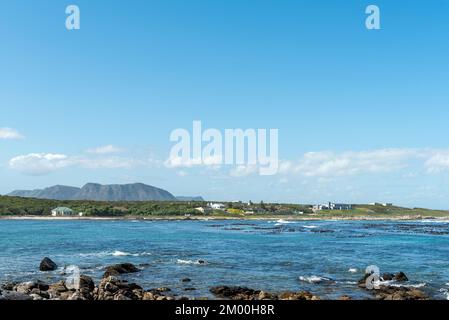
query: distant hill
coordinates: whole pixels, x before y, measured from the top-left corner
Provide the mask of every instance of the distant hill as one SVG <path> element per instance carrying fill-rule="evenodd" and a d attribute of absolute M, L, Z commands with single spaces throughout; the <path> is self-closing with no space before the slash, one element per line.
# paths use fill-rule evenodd
<path fill-rule="evenodd" d="M 175 198 L 179 201 L 189 201 L 204 202 L 205 200 L 200 196 L 178 196 Z"/>
<path fill-rule="evenodd" d="M 177 201 L 176 197 L 167 191 L 162 189 L 140 183 L 119 185 L 104 185 L 92 183 L 89 183 L 80 188 L 58 185 L 44 189 L 30 190 L 19 190 L 9 193 L 8 196 L 14 196 L 32 198 L 60 200 L 83 200 L 106 201 Z"/>
<path fill-rule="evenodd" d="M 6 195 L 10 196 L 14 196 L 30 198 L 48 199 L 57 200 L 70 200 L 74 199 L 75 195 L 82 189 L 68 186 L 57 185 L 47 188 L 43 189 L 27 190 L 16 190 Z"/>

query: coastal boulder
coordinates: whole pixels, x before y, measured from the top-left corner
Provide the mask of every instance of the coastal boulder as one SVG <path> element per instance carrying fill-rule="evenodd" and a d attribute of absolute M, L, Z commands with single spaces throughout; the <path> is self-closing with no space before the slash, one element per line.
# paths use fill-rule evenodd
<path fill-rule="evenodd" d="M 235 287 L 222 286 L 218 286 L 210 289 L 210 292 L 218 296 L 223 298 L 227 298 L 235 300 L 253 300 L 257 298 L 255 297 L 259 298 L 260 290 L 255 290 L 245 287 L 241 287 L 233 286 Z"/>
<path fill-rule="evenodd" d="M 57 264 L 49 258 L 47 257 L 45 257 L 41 262 L 39 268 L 40 271 L 53 271 L 57 269 Z"/>
<path fill-rule="evenodd" d="M 125 300 L 129 299 L 132 300 L 139 300 L 143 298 L 144 294 L 143 289 L 135 283 L 129 283 L 126 281 L 121 280 L 113 276 L 106 277 L 108 278 L 103 278 L 98 287 L 98 291 L 96 299 L 101 300 Z M 128 299 L 126 299 L 122 299 L 125 297 Z"/>
<path fill-rule="evenodd" d="M 424 292 L 420 290 L 415 288 L 399 287 L 393 287 L 381 286 L 380 290 L 375 290 L 376 298 L 380 300 L 428 300 L 429 298 Z"/>
<path fill-rule="evenodd" d="M 306 301 L 315 300 L 320 300 L 320 298 L 307 291 L 300 291 L 298 292 L 285 292 L 280 294 L 279 297 L 280 300 L 308 300 Z"/>
<path fill-rule="evenodd" d="M 49 287 L 48 285 L 40 281 L 30 281 L 32 282 L 28 282 L 20 283 L 15 286 L 14 287 L 14 291 L 19 292 L 17 293 L 30 294 L 33 290 L 42 291 L 46 291 L 50 288 Z"/>
<path fill-rule="evenodd" d="M 103 276 L 103 278 L 107 278 L 111 276 L 116 276 L 121 274 L 134 273 L 141 271 L 131 263 L 124 263 L 122 264 L 118 264 L 107 267 L 105 272 Z"/>
<path fill-rule="evenodd" d="M 408 281 L 408 278 L 405 273 L 401 271 L 401 272 L 398 273 L 394 275 L 393 281 L 394 280 L 398 282 L 403 282 Z"/>
<path fill-rule="evenodd" d="M 382 276 L 383 281 L 390 281 L 394 279 L 395 275 L 391 273 L 384 273 Z"/>
<path fill-rule="evenodd" d="M 95 288 L 95 284 L 92 278 L 88 276 L 84 275 L 81 275 L 80 278 L 79 286 L 79 290 L 82 291 L 92 292 Z"/>
<path fill-rule="evenodd" d="M 33 300 L 33 297 L 30 297 L 29 295 L 13 291 L 1 291 L 0 294 L 0 301 L 4 300 L 8 301 L 27 300 Z"/>

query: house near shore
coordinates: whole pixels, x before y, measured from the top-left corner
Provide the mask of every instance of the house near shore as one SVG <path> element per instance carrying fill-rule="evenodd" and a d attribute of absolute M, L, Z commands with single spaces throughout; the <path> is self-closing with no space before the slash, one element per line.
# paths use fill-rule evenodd
<path fill-rule="evenodd" d="M 78 213 L 80 214 L 75 213 L 72 209 L 65 207 L 57 207 L 51 211 L 51 213 L 53 217 L 64 216 L 77 216 L 75 215 L 83 216 L 83 213 Z"/>
<path fill-rule="evenodd" d="M 319 205 L 314 205 L 312 209 L 314 211 L 329 210 L 329 209 L 328 205 L 322 204 L 317 204 Z"/>
<path fill-rule="evenodd" d="M 226 206 L 224 204 L 220 203 L 209 203 L 208 205 L 211 209 L 216 210 L 225 210 Z"/>
<path fill-rule="evenodd" d="M 352 205 L 350 204 L 337 203 L 333 203 L 329 202 L 329 209 L 332 210 L 342 210 L 340 211 L 350 210 L 352 209 Z"/>
<path fill-rule="evenodd" d="M 196 208 L 195 209 L 195 210 L 203 214 L 207 214 L 211 213 L 212 210 L 209 208 L 202 207 L 198 207 Z"/>
<path fill-rule="evenodd" d="M 330 202 L 327 204 L 322 204 L 314 205 L 313 207 L 313 211 L 330 210 L 334 210 L 345 211 L 352 210 L 352 206 L 351 204 L 337 203 Z"/>
<path fill-rule="evenodd" d="M 393 203 L 383 203 L 373 202 L 375 203 L 371 203 L 368 205 L 376 206 L 380 206 L 389 207 L 393 206 Z"/>

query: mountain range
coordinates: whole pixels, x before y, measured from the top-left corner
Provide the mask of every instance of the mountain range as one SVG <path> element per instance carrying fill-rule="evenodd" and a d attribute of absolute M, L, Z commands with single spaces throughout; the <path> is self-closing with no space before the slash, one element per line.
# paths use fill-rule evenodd
<path fill-rule="evenodd" d="M 54 186 L 43 189 L 27 190 L 16 190 L 6 195 L 11 196 L 58 200 L 82 200 L 105 201 L 204 201 L 202 197 L 176 197 L 168 191 L 152 186 L 140 183 L 128 184 L 121 184 L 103 185 L 95 183 L 88 183 L 81 188 L 59 185 Z"/>

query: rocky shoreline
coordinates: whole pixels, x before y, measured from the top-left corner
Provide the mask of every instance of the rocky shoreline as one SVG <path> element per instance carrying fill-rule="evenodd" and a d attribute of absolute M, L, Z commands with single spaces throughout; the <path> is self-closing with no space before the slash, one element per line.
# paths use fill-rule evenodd
<path fill-rule="evenodd" d="M 0 286 L 0 300 L 131 300 L 207 300 L 207 297 L 191 298 L 173 294 L 170 288 L 164 287 L 147 290 L 135 283 L 131 283 L 120 278 L 121 275 L 141 271 L 131 263 L 123 263 L 107 267 L 103 276 L 97 285 L 91 277 L 81 274 L 75 290 L 63 280 L 52 284 L 48 284 L 41 281 L 33 281 L 17 283 L 5 283 Z M 240 300 L 323 300 L 309 291 L 289 291 L 276 293 L 236 286 L 216 286 L 209 289 L 215 299 Z M 366 285 L 367 275 L 358 282 L 358 287 L 371 293 L 374 300 L 426 300 L 430 299 L 423 291 L 412 287 L 389 285 L 390 281 L 397 283 L 409 281 L 403 271 L 395 274 L 384 274 L 381 278 L 380 287 L 375 290 L 367 290 Z M 56 264 L 49 258 L 44 258 L 40 265 L 40 271 L 51 271 L 57 268 Z M 343 295 L 338 300 L 354 300 L 349 295 Z M 181 282 L 189 283 L 191 279 L 185 278 Z"/>
<path fill-rule="evenodd" d="M 419 221 L 424 220 L 445 221 L 449 221 L 449 217 L 412 215 L 398 215 L 388 216 L 384 215 L 378 216 L 374 215 L 354 216 L 332 216 L 334 215 L 320 216 L 309 215 L 305 216 L 283 215 L 261 216 L 191 216 L 159 216 L 147 217 L 137 216 L 107 217 L 92 216 L 90 217 L 71 217 L 35 216 L 0 216 L 0 220 L 20 220 L 55 221 L 91 221 L 128 220 L 157 221 L 178 221 L 187 220 L 210 221 L 249 220 L 266 220 L 266 221 L 282 219 L 289 221 L 319 221 L 323 220 L 346 221 Z"/>

